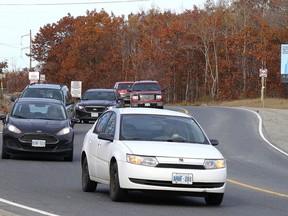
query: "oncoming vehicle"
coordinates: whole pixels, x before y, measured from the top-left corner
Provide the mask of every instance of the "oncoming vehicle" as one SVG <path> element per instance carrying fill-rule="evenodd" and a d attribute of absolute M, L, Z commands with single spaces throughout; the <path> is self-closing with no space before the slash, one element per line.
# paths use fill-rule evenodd
<path fill-rule="evenodd" d="M 133 87 L 131 86 L 135 83 L 132 81 L 122 81 L 120 82 L 116 82 L 114 86 L 114 88 L 116 91 L 119 98 L 123 98 L 125 106 L 125 107 L 129 107 L 130 105 L 130 94 L 129 90 Z"/>
<path fill-rule="evenodd" d="M 144 80 L 142 81 L 136 81 L 133 85 L 130 91 L 130 99 L 131 107 L 147 107 L 158 108 L 163 109 L 164 103 L 164 101 L 162 91 L 163 91 L 157 81 L 149 80 Z"/>
<path fill-rule="evenodd" d="M 76 104 L 75 109 L 75 115 L 79 120 L 85 122 L 83 123 L 87 123 L 90 121 L 95 121 L 102 113 L 108 109 L 121 107 L 123 106 L 122 101 L 123 100 L 118 99 L 116 92 L 114 89 L 90 89 L 86 91 L 85 91 L 79 102 Z"/>
<path fill-rule="evenodd" d="M 207 205 L 220 205 L 223 199 L 227 175 L 226 161 L 222 155 L 214 146 L 218 144 L 218 140 L 209 140 L 204 131 L 194 118 L 183 113 L 161 109 L 145 108 L 138 109 L 132 108 L 123 108 L 121 109 L 112 109 L 102 114 L 85 136 L 81 156 L 82 178 L 82 189 L 86 192 L 92 192 L 96 190 L 98 184 L 104 184 L 109 185 L 110 191 L 110 196 L 113 201 L 124 201 L 128 194 L 127 192 L 135 190 L 164 192 L 181 195 L 200 196 L 204 197 Z"/>
<path fill-rule="evenodd" d="M 33 98 L 17 98 L 15 101 L 8 115 L 0 115 L 0 119 L 4 122 L 2 138 L 3 138 L 2 147 L 2 159 L 9 159 L 11 155 L 35 155 L 37 156 L 42 154 L 59 156 L 63 156 L 65 161 L 73 161 L 74 133 L 72 126 L 75 123 L 79 121 L 73 118 L 69 120 L 65 107 L 61 101 L 53 99 Z"/>
<path fill-rule="evenodd" d="M 44 84 L 32 83 L 26 87 L 21 94 L 20 97 L 25 98 L 29 97 L 34 98 L 47 98 L 54 99 L 62 101 L 66 108 L 69 118 L 73 118 L 74 116 L 74 101 L 70 92 L 67 86 L 66 85 L 56 84 Z"/>

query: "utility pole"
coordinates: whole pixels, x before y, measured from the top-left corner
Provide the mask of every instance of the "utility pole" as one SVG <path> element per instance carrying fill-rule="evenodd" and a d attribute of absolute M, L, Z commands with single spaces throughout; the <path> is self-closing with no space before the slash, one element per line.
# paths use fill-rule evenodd
<path fill-rule="evenodd" d="M 25 49 L 29 49 L 29 54 L 24 53 L 27 54 L 25 55 L 29 57 L 29 71 L 33 70 L 32 69 L 32 54 L 31 56 L 32 48 L 32 32 L 30 29 L 30 33 L 25 35 L 22 35 L 21 38 L 21 47 L 22 45 L 22 38 L 26 36 L 29 36 L 29 47 L 27 47 L 21 48 L 21 50 Z"/>

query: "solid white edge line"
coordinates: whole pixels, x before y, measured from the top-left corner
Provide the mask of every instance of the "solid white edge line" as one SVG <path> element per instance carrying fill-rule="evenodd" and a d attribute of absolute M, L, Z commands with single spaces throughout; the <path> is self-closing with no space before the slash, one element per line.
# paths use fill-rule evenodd
<path fill-rule="evenodd" d="M 40 210 L 26 206 L 13 202 L 0 198 L 0 202 L 8 204 L 14 206 L 24 209 L 34 212 L 44 215 L 49 216 L 60 216 L 55 214 L 54 214 Z"/>
<path fill-rule="evenodd" d="M 258 127 L 259 133 L 263 140 L 272 147 L 278 151 L 286 156 L 288 156 L 288 153 L 285 152 L 274 145 L 267 140 L 263 134 L 262 130 L 262 126 L 263 122 L 261 116 L 256 112 L 252 110 L 241 108 L 235 108 L 237 109 L 241 109 L 247 111 L 249 111 L 255 114 L 256 114 L 257 118 L 258 116 L 259 121 L 259 125 Z"/>

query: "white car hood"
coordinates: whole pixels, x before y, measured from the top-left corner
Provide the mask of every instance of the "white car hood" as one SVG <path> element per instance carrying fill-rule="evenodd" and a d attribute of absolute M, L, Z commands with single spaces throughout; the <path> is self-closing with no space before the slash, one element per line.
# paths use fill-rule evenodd
<path fill-rule="evenodd" d="M 209 159 L 219 159 L 224 157 L 222 155 L 214 146 L 206 144 L 185 143 L 169 142 L 162 142 L 140 141 L 123 141 L 123 144 L 128 148 L 129 148 L 132 154 L 149 156 L 164 157 L 176 157 L 191 158 L 204 159 L 202 158 Z"/>

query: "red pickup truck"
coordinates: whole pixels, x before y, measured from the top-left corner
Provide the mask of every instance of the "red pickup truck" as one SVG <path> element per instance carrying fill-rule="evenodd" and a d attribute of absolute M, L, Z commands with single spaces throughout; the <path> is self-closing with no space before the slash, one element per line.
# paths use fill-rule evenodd
<path fill-rule="evenodd" d="M 149 80 L 145 80 L 141 81 L 135 81 L 132 87 L 129 91 L 130 91 L 130 101 L 131 107 L 150 107 L 159 108 L 163 109 L 164 104 L 163 93 L 162 95 L 163 90 L 157 81 Z"/>
<path fill-rule="evenodd" d="M 129 89 L 131 89 L 133 84 L 135 83 L 132 81 L 122 81 L 120 82 L 116 82 L 114 86 L 114 90 L 115 89 L 118 96 L 120 98 L 124 100 L 125 107 L 130 106 L 130 94 Z"/>

